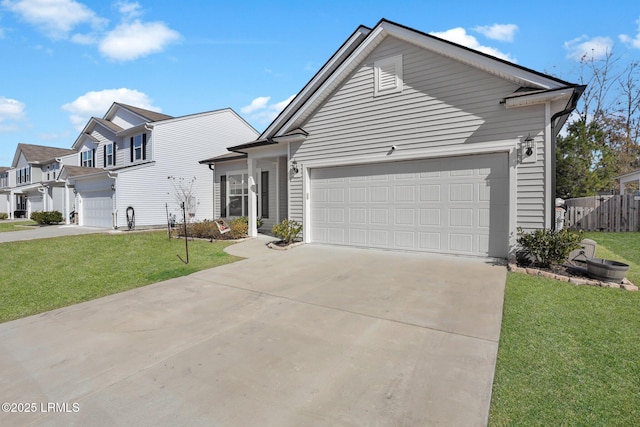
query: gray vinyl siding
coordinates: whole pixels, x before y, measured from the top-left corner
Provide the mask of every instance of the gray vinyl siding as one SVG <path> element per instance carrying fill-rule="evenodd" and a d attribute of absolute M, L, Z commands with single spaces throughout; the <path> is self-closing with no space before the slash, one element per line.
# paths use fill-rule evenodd
<path fill-rule="evenodd" d="M 146 122 L 138 116 L 132 113 L 124 108 L 118 108 L 118 110 L 110 121 L 115 124 L 124 129 L 127 129 L 141 124 Z"/>
<path fill-rule="evenodd" d="M 520 141 L 528 134 L 535 136 L 538 143 L 538 162 L 534 165 L 518 166 L 518 222 L 528 227 L 542 226 L 544 218 L 544 150 L 542 146 L 544 127 L 544 106 L 506 109 L 500 101 L 518 89 L 517 85 L 489 74 L 391 37 L 389 37 L 373 50 L 366 59 L 321 107 L 302 126 L 309 134 L 305 143 L 291 146 L 291 154 L 301 165 L 308 161 L 357 160 L 364 155 L 386 155 L 391 145 L 395 145 L 405 154 L 427 148 L 507 141 Z M 374 61 L 399 54 L 403 54 L 404 84 L 402 93 L 374 97 Z M 302 222 L 303 193 L 301 175 L 290 180 L 290 217 Z"/>

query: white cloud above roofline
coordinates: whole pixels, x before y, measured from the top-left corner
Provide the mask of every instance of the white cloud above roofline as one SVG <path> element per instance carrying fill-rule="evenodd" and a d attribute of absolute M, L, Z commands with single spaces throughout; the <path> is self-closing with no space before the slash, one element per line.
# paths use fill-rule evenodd
<path fill-rule="evenodd" d="M 295 96 L 295 94 L 279 102 L 273 103 L 270 104 L 271 96 L 262 97 L 258 97 L 252 100 L 250 104 L 241 108 L 240 112 L 246 115 L 246 119 L 250 122 L 260 125 L 269 125 L 278 115 L 291 101 Z"/>
<path fill-rule="evenodd" d="M 614 41 L 609 37 L 603 37 L 599 36 L 595 37 L 590 37 L 586 35 L 581 36 L 564 43 L 564 47 L 567 52 L 567 58 L 577 61 L 588 60 L 597 60 L 602 59 L 612 52 Z"/>
<path fill-rule="evenodd" d="M 106 89 L 98 91 L 91 91 L 80 96 L 70 103 L 64 104 L 61 108 L 69 113 L 69 118 L 75 129 L 79 132 L 83 129 L 91 117 L 102 117 L 108 110 L 114 102 L 119 102 L 152 111 L 161 112 L 159 107 L 152 105 L 153 101 L 147 94 L 134 89 L 122 88 L 116 89 Z"/>
<path fill-rule="evenodd" d="M 456 27 L 442 32 L 431 32 L 430 35 L 467 47 L 492 56 L 511 62 L 515 63 L 518 61 L 509 54 L 503 52 L 496 48 L 482 45 L 473 35 L 468 34 L 464 28 L 460 27 Z"/>
<path fill-rule="evenodd" d="M 490 39 L 495 40 L 507 42 L 513 42 L 516 33 L 518 29 L 518 26 L 514 24 L 494 24 L 490 26 L 478 26 L 472 29 Z"/>

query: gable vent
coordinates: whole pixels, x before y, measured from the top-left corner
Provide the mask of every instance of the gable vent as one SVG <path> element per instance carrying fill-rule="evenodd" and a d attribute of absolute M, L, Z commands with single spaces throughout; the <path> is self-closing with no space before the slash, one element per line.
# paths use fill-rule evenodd
<path fill-rule="evenodd" d="M 375 61 L 374 66 L 374 73 L 375 85 L 374 96 L 386 95 L 386 94 L 402 92 L 403 82 L 402 54 L 395 56 Z"/>

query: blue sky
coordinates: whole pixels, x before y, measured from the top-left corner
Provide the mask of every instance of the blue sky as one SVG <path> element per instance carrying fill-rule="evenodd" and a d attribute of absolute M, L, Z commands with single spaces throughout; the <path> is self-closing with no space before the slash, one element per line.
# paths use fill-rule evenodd
<path fill-rule="evenodd" d="M 371 28 L 383 18 L 493 54 L 538 71 L 550 73 L 568 81 L 578 82 L 580 57 L 585 53 L 598 57 L 610 49 L 625 61 L 640 60 L 640 2 L 623 0 L 608 3 L 584 1 L 444 1 L 271 1 L 265 2 L 145 0 L 134 1 L 44 0 L 0 0 L 0 166 L 10 166 L 18 142 L 69 148 L 91 115 L 101 117 L 115 100 L 177 116 L 231 107 L 261 132 L 290 98 L 297 93 L 361 23 Z"/>

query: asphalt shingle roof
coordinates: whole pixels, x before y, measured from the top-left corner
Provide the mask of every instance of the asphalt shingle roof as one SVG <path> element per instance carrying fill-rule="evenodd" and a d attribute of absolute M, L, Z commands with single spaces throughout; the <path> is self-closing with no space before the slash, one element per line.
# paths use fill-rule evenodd
<path fill-rule="evenodd" d="M 17 148 L 22 152 L 28 162 L 33 163 L 40 163 L 52 160 L 58 157 L 66 156 L 77 152 L 76 150 L 29 144 L 19 143 Z"/>

